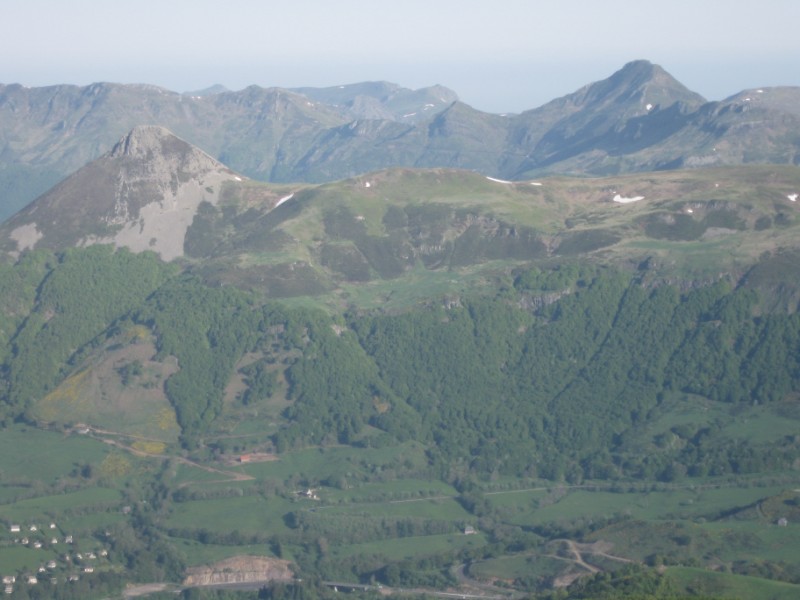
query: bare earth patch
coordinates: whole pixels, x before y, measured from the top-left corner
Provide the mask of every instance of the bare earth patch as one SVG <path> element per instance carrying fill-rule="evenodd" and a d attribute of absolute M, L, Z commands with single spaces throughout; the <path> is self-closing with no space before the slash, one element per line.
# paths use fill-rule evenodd
<path fill-rule="evenodd" d="M 289 566 L 289 561 L 280 559 L 256 556 L 239 556 L 231 558 L 206 566 L 189 568 L 183 584 L 187 586 L 201 586 L 231 583 L 242 583 L 276 581 L 291 581 L 294 576 Z"/>
<path fill-rule="evenodd" d="M 16 228 L 8 235 L 17 243 L 18 252 L 21 252 L 25 250 L 34 248 L 36 244 L 44 235 L 38 230 L 36 223 L 30 223 Z"/>

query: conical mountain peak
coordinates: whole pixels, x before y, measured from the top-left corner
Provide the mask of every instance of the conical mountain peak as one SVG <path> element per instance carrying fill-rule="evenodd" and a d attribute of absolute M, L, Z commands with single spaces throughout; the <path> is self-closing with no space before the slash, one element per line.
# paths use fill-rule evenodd
<path fill-rule="evenodd" d="M 81 169 L 35 201 L 5 224 L 20 250 L 38 245 L 55 248 L 96 243 L 111 243 L 137 251 L 153 250 L 167 260 L 182 256 L 185 234 L 202 202 L 217 205 L 223 184 L 243 179 L 204 152 L 159 126 L 138 126 L 121 138 L 111 151 Z"/>
<path fill-rule="evenodd" d="M 161 126 L 153 125 L 141 125 L 135 127 L 116 144 L 111 151 L 110 156 L 113 158 L 124 156 L 131 157 L 141 157 L 145 158 L 152 153 L 162 151 L 165 142 L 171 143 L 179 139 L 166 128 Z"/>

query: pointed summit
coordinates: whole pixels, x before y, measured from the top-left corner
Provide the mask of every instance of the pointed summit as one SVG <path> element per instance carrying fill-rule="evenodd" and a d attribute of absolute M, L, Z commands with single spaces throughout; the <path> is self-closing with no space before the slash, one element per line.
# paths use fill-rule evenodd
<path fill-rule="evenodd" d="M 235 173 L 204 152 L 159 126 L 137 126 L 118 141 L 111 151 L 76 172 L 10 219 L 0 230 L 0 236 L 11 239 L 5 246 L 12 252 L 40 246 L 53 248 L 100 243 L 113 243 L 135 251 L 154 250 L 166 261 L 183 255 L 184 238 L 201 202 L 217 203 L 224 182 L 242 180 Z"/>
<path fill-rule="evenodd" d="M 601 86 L 605 83 L 614 87 L 619 90 L 642 94 L 651 106 L 660 106 L 665 109 L 678 101 L 687 107 L 696 108 L 707 101 L 700 95 L 691 91 L 660 66 L 645 60 L 636 60 L 628 63 L 604 82 L 600 82 L 593 86 Z"/>
<path fill-rule="evenodd" d="M 654 143 L 674 132 L 683 122 L 681 116 L 697 109 L 705 103 L 704 97 L 689 90 L 659 66 L 644 60 L 630 62 L 606 79 L 587 85 L 573 93 L 522 114 L 513 136 L 527 146 L 524 150 L 527 156 L 515 173 L 514 178 L 530 171 L 568 160 L 579 155 L 591 156 L 595 162 L 610 154 L 617 155 L 636 150 L 646 143 Z M 631 132 L 628 123 L 636 123 Z"/>
<path fill-rule="evenodd" d="M 628 63 L 606 79 L 590 84 L 571 94 L 555 102 L 567 102 L 577 107 L 597 110 L 613 104 L 635 110 L 643 109 L 650 111 L 657 107 L 666 108 L 678 102 L 689 108 L 696 108 L 706 102 L 703 97 L 689 90 L 661 67 L 645 60 L 637 60 Z M 629 112 L 624 109 L 625 117 Z"/>
<path fill-rule="evenodd" d="M 110 154 L 112 158 L 124 157 L 135 158 L 145 158 L 152 153 L 157 153 L 163 150 L 165 144 L 174 144 L 182 141 L 164 127 L 152 125 L 143 125 L 135 127 L 112 148 Z M 189 144 L 184 142 L 185 146 Z"/>

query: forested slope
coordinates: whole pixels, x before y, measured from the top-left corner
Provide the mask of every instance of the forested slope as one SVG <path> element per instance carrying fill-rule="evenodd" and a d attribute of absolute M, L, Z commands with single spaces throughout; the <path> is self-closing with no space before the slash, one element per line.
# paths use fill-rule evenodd
<path fill-rule="evenodd" d="M 584 478 L 657 478 L 755 471 L 790 466 L 800 453 L 796 437 L 762 442 L 731 438 L 712 422 L 658 432 L 655 426 L 678 400 L 716 403 L 720 407 L 777 407 L 795 399 L 800 385 L 800 315 L 783 311 L 764 313 L 757 291 L 725 281 L 683 290 L 673 285 L 643 286 L 639 273 L 567 263 L 551 269 L 521 268 L 498 291 L 429 302 L 397 313 L 352 310 L 340 316 L 278 303 L 230 286 L 212 287 L 154 258 L 100 246 L 57 254 L 39 251 L 0 272 L 8 291 L 3 308 L 4 410 L 6 417 L 41 421 L 36 404 L 77 374 L 93 372 L 103 352 L 137 341 L 123 332 L 145 329 L 155 342 L 154 361 L 177 360 L 178 370 L 159 384 L 176 415 L 184 446 L 196 449 L 225 408 L 226 387 L 237 377 L 244 384 L 235 402 L 254 406 L 278 392 L 287 400 L 271 439 L 277 452 L 309 445 L 381 446 L 414 438 L 426 446 L 429 463 L 445 478 L 454 473 L 525 475 L 578 482 Z M 71 424 L 70 404 L 65 401 L 55 422 Z"/>

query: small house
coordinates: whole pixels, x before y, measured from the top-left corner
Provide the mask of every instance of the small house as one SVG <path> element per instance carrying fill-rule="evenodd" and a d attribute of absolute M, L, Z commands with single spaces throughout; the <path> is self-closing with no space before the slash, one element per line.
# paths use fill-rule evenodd
<path fill-rule="evenodd" d="M 474 527 L 470 525 L 466 525 L 468 526 L 465 526 L 464 531 L 463 530 L 464 535 L 471 535 L 476 534 L 476 531 Z"/>
<path fill-rule="evenodd" d="M 2 583 L 7 585 L 12 584 L 13 584 L 17 581 L 15 576 L 3 576 L 2 581 Z"/>
<path fill-rule="evenodd" d="M 88 566 L 83 569 L 84 573 L 93 573 L 94 569 L 93 567 L 89 566 Z"/>
<path fill-rule="evenodd" d="M 788 521 L 789 520 L 784 517 L 782 517 L 778 519 L 777 524 L 779 527 L 787 527 L 788 525 Z"/>
<path fill-rule="evenodd" d="M 38 529 L 39 528 L 35 525 L 31 525 L 29 528 L 29 531 L 34 532 L 36 532 Z"/>
<path fill-rule="evenodd" d="M 17 524 L 12 524 L 10 527 L 10 532 L 15 533 L 20 532 L 21 528 L 21 526 Z"/>
<path fill-rule="evenodd" d="M 53 559 L 46 564 L 46 566 L 48 569 L 52 569 L 56 568 L 57 564 Z"/>
<path fill-rule="evenodd" d="M 36 576 L 30 575 L 32 576 L 28 576 L 27 581 L 28 584 L 30 585 L 34 585 L 38 583 L 38 580 Z"/>
<path fill-rule="evenodd" d="M 5 594 L 12 594 L 13 592 L 13 586 L 11 585 L 6 585 L 4 590 L 5 592 Z"/>

